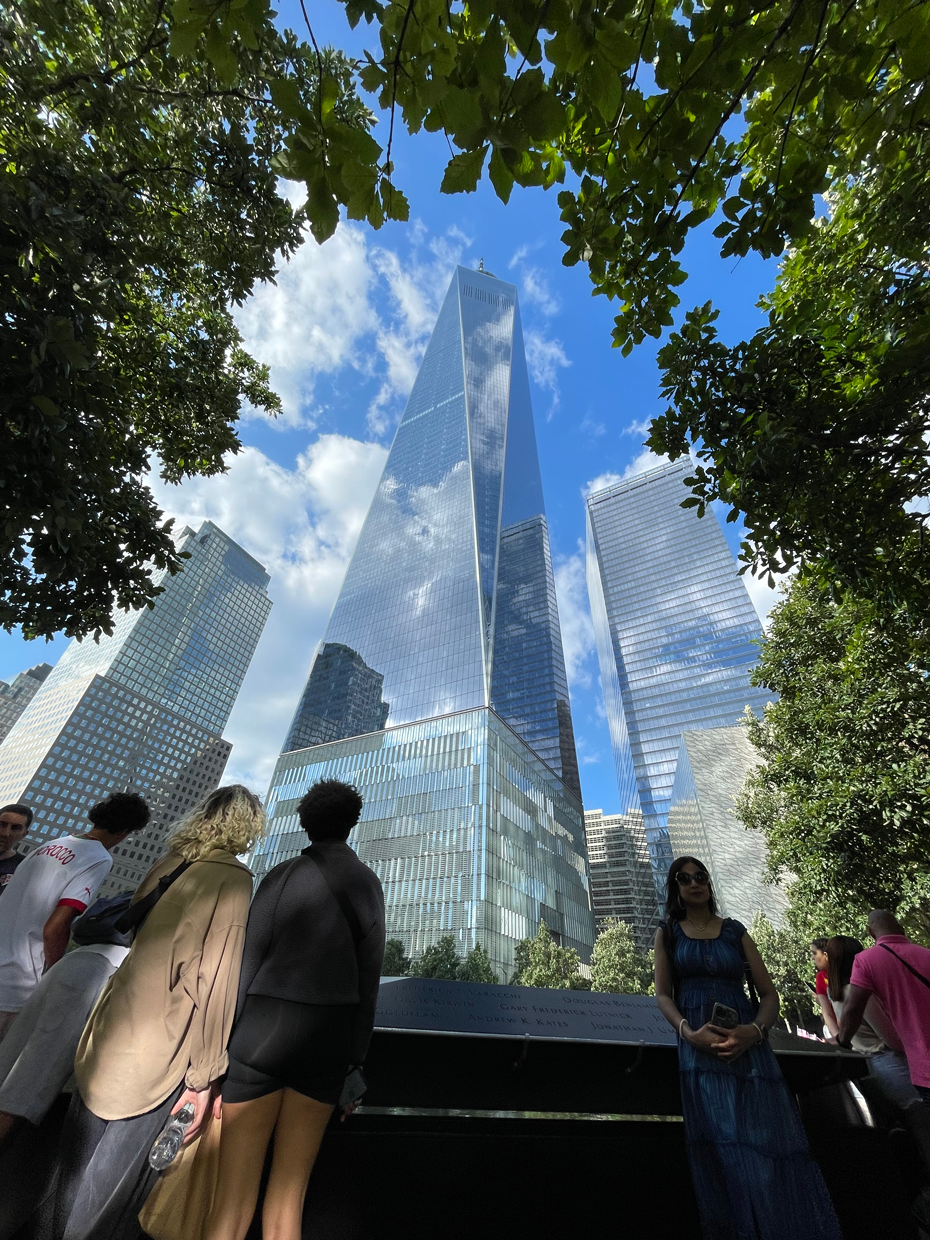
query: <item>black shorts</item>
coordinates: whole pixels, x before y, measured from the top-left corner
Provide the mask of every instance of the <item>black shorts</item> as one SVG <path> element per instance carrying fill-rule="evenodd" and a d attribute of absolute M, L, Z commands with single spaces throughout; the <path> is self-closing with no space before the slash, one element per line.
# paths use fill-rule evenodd
<path fill-rule="evenodd" d="M 229 1068 L 222 1090 L 223 1102 L 234 1103 L 254 1100 L 286 1087 L 321 1102 L 336 1105 L 348 1070 L 357 1005 L 315 1005 L 262 996 L 249 995 L 233 1030 L 229 1046 Z"/>

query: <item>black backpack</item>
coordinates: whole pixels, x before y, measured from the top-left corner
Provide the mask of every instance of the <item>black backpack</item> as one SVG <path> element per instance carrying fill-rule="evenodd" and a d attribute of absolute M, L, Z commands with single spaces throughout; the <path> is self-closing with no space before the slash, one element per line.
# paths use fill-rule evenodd
<path fill-rule="evenodd" d="M 114 896 L 99 899 L 72 923 L 72 938 L 81 946 L 104 943 L 127 947 L 131 945 L 131 933 L 116 929 L 117 923 L 129 908 L 133 892 L 124 892 Z"/>

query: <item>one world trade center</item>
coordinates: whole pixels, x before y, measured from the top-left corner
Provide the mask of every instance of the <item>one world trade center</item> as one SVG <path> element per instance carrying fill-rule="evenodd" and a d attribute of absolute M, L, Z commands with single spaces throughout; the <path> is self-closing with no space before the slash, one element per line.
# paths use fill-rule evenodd
<path fill-rule="evenodd" d="M 335 777 L 356 784 L 365 801 L 362 817 L 349 842 L 378 873 L 385 889 L 388 931 L 415 957 L 442 935 L 453 934 L 460 954 L 480 942 L 498 973 L 511 973 L 515 942 L 535 932 L 542 918 L 563 946 L 574 946 L 586 962 L 593 940 L 582 806 L 549 544 L 516 289 L 485 272 L 456 269 L 342 586 L 276 766 L 268 798 L 269 832 L 251 860 L 260 875 L 307 843 L 296 818 L 296 803 L 314 780 Z"/>

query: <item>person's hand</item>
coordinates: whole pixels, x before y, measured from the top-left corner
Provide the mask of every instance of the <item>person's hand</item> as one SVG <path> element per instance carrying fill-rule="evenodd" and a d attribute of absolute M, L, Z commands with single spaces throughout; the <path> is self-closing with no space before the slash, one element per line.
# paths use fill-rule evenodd
<path fill-rule="evenodd" d="M 199 1134 L 208 1113 L 212 1106 L 214 1117 L 218 1118 L 221 1105 L 221 1096 L 212 1084 L 202 1090 L 185 1089 L 180 1096 L 172 1109 L 171 1114 L 174 1115 L 186 1105 L 191 1104 L 194 1110 L 194 1119 L 185 1134 L 183 1145 L 187 1145 Z"/>
<path fill-rule="evenodd" d="M 717 1056 L 728 1062 L 735 1061 L 752 1046 L 761 1041 L 759 1031 L 753 1023 L 748 1025 L 739 1025 L 729 1030 L 711 1025 L 707 1027 L 724 1040 L 717 1042 Z"/>
<path fill-rule="evenodd" d="M 344 1122 L 349 1116 L 351 1116 L 360 1105 L 362 1100 L 359 1098 L 341 1108 L 340 1122 Z"/>
<path fill-rule="evenodd" d="M 696 1030 L 688 1029 L 688 1032 L 684 1035 L 687 1041 L 697 1049 L 706 1053 L 716 1055 L 727 1032 L 707 1023 Z"/>

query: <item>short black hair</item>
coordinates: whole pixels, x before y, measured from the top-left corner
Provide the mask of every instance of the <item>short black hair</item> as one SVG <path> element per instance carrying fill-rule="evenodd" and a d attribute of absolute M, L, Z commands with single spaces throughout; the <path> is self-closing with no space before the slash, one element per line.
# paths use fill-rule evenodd
<path fill-rule="evenodd" d="M 302 826 L 312 841 L 332 839 L 345 840 L 359 819 L 364 801 L 355 787 L 335 779 L 317 781 L 312 785 L 298 805 L 297 812 Z"/>
<path fill-rule="evenodd" d="M 115 834 L 134 831 L 144 828 L 150 820 L 149 806 L 139 794 L 128 792 L 114 792 L 88 810 L 88 818 L 94 827 Z"/>
<path fill-rule="evenodd" d="M 822 953 L 826 953 L 829 940 L 827 937 L 818 937 L 811 941 L 811 948 Z"/>
<path fill-rule="evenodd" d="M 27 805 L 19 803 L 8 804 L 0 808 L 0 814 L 8 812 L 23 816 L 27 819 L 26 824 L 27 829 L 32 823 L 34 815 L 31 807 Z"/>

